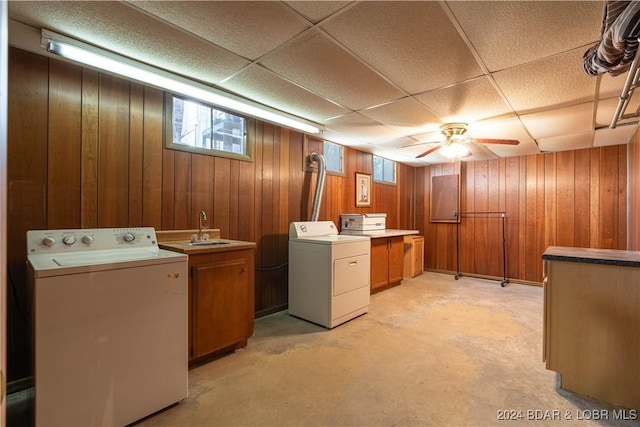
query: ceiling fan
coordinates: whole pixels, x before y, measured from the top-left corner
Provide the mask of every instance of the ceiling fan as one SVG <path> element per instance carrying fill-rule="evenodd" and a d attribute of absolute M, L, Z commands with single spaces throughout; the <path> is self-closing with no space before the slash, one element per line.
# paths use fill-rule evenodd
<path fill-rule="evenodd" d="M 449 158 L 466 158 L 472 154 L 466 146 L 468 143 L 491 144 L 518 145 L 519 140 L 501 139 L 488 139 L 472 138 L 466 134 L 468 125 L 465 123 L 448 123 L 441 126 L 440 130 L 445 139 L 436 146 L 416 156 L 416 158 L 420 158 L 439 150 L 441 154 Z M 432 143 L 431 141 L 424 144 Z"/>

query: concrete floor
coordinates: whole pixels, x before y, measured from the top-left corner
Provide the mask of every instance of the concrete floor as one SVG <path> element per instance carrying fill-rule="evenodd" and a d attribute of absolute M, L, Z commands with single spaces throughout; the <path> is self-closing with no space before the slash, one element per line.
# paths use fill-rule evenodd
<path fill-rule="evenodd" d="M 538 426 L 639 426 L 639 420 L 612 421 L 614 408 L 559 389 L 557 374 L 545 369 L 542 360 L 542 288 L 515 284 L 502 288 L 499 282 L 427 272 L 417 278 L 404 280 L 402 285 L 372 296 L 370 312 L 330 331 L 281 312 L 256 320 L 256 331 L 247 348 L 190 370 L 190 396 L 180 403 L 137 424 L 143 426 L 515 426 L 526 424 Z"/>

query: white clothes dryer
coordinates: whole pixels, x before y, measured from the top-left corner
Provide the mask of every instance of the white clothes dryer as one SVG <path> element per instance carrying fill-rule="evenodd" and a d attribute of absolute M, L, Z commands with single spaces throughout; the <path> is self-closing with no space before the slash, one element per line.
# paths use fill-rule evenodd
<path fill-rule="evenodd" d="M 294 222 L 290 224 L 289 239 L 289 268 L 288 309 L 290 315 L 312 322 L 330 329 L 368 312 L 370 303 L 370 240 L 369 236 L 340 235 L 333 221 L 315 221 L 313 222 Z"/>

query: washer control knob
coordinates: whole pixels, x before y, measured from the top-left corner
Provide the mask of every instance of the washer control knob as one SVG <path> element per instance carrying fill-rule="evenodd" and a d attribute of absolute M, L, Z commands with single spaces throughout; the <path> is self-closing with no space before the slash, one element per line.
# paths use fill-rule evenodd
<path fill-rule="evenodd" d="M 135 235 L 131 233 L 126 233 L 123 237 L 124 241 L 129 242 L 133 242 L 135 239 Z"/>
<path fill-rule="evenodd" d="M 90 244 L 94 241 L 94 238 L 92 236 L 88 235 L 84 235 L 82 238 L 82 242 L 85 244 L 89 245 Z"/>
<path fill-rule="evenodd" d="M 42 244 L 49 247 L 53 246 L 55 243 L 55 238 L 48 236 L 49 237 L 44 237 L 42 240 Z"/>
<path fill-rule="evenodd" d="M 67 236 L 63 237 L 63 243 L 68 246 L 70 246 L 76 243 L 76 237 L 72 235 Z"/>

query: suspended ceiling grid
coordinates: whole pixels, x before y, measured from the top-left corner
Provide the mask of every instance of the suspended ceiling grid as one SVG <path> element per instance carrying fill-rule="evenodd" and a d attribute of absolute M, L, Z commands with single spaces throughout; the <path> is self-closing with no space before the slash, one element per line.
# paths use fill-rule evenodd
<path fill-rule="evenodd" d="M 591 77 L 582 72 L 583 51 L 599 40 L 604 4 L 599 1 L 364 1 L 360 2 L 306 1 L 283 2 L 271 1 L 136 1 L 118 2 L 96 1 L 11 1 L 8 8 L 11 21 L 10 44 L 37 50 L 42 27 L 140 61 L 194 79 L 318 123 L 327 128 L 322 138 L 412 165 L 443 163 L 448 160 L 436 152 L 417 160 L 415 156 L 440 142 L 439 125 L 456 120 L 469 123 L 469 135 L 479 138 L 519 139 L 519 145 L 488 145 L 473 147 L 471 160 L 478 160 L 628 143 L 638 125 L 608 129 L 626 75 Z"/>

